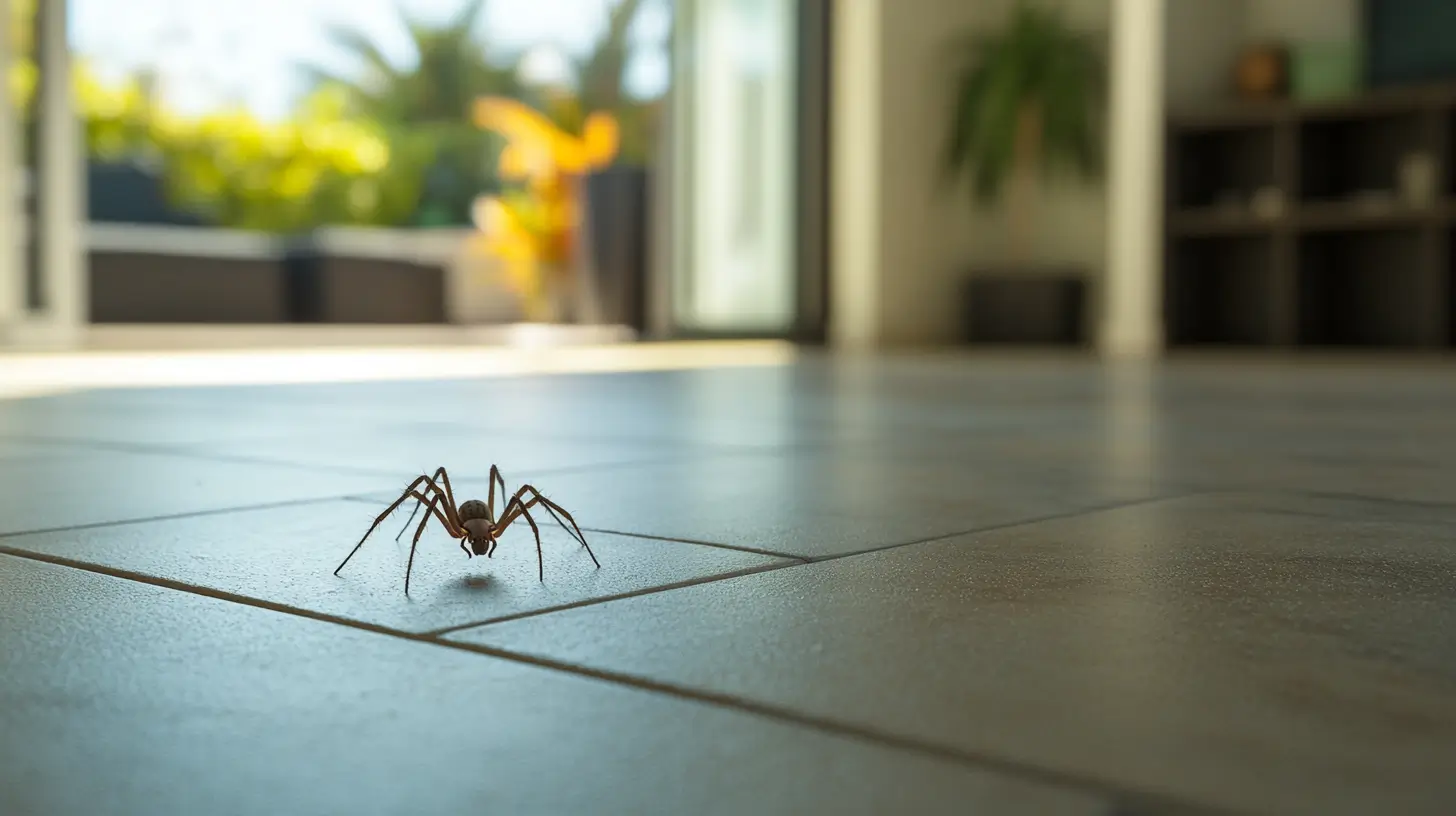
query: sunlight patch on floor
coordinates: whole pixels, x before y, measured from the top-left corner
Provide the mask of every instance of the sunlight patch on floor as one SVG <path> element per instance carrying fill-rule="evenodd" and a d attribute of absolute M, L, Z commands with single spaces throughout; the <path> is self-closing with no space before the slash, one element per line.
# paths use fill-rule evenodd
<path fill-rule="evenodd" d="M 255 385 L 429 379 L 458 379 L 518 375 L 620 372 L 725 367 L 782 366 L 794 360 L 793 344 L 776 341 L 705 341 L 695 342 L 520 348 L 467 346 L 320 348 L 249 350 L 138 351 L 91 351 L 0 355 L 0 398 L 15 398 L 103 388 Z"/>

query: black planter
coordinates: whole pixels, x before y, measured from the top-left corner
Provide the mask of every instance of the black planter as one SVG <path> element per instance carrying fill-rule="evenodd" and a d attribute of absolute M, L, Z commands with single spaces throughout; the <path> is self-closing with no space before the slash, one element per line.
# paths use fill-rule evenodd
<path fill-rule="evenodd" d="M 158 173 L 134 163 L 90 161 L 87 166 L 87 213 L 89 222 L 200 226 L 204 222 L 195 215 L 174 208 L 166 198 L 163 181 Z"/>
<path fill-rule="evenodd" d="M 968 342 L 1045 345 L 1079 345 L 1084 342 L 1085 274 L 1080 268 L 1010 268 L 1003 270 L 989 270 L 973 273 L 964 288 L 964 335 Z"/>
<path fill-rule="evenodd" d="M 646 268 L 648 260 L 648 171 L 639 167 L 613 167 L 588 175 L 585 181 L 585 224 L 590 252 L 590 268 L 598 318 L 603 324 L 626 325 L 640 331 L 644 329 Z"/>
<path fill-rule="evenodd" d="M 283 259 L 285 313 L 289 322 L 302 323 L 389 324 L 433 324 L 445 322 L 444 299 L 444 269 L 400 259 L 325 247 L 314 234 L 295 237 L 287 243 Z"/>

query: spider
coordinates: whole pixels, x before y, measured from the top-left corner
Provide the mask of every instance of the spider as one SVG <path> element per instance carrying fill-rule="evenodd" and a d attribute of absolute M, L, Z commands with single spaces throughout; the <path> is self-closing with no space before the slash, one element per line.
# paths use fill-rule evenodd
<path fill-rule="evenodd" d="M 396 537 L 396 542 L 409 527 L 422 505 L 426 508 L 425 515 L 416 529 L 410 551 L 405 579 L 405 592 L 408 596 L 414 554 L 423 532 L 432 517 L 437 518 L 469 557 L 480 555 L 491 557 L 499 543 L 498 538 L 517 518 L 524 518 L 530 526 L 536 541 L 539 580 L 544 581 L 544 566 L 539 529 L 529 510 L 537 505 L 545 507 L 555 520 L 585 548 L 598 569 L 600 564 L 573 518 L 564 508 L 543 496 L 536 488 L 528 484 L 521 487 L 505 504 L 499 520 L 494 514 L 497 483 L 504 499 L 508 489 L 496 465 L 490 467 L 490 483 L 487 501 L 468 500 L 457 506 L 445 467 L 437 469 L 433 477 L 421 475 L 409 484 L 402 495 L 378 516 L 359 542 L 334 572 L 336 576 L 361 547 L 370 534 L 393 512 L 409 498 L 418 500 L 404 527 Z"/>

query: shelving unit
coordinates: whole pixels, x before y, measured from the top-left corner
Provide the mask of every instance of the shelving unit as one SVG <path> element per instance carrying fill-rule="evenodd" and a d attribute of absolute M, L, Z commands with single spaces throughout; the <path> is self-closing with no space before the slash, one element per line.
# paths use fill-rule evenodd
<path fill-rule="evenodd" d="M 1168 339 L 1171 345 L 1332 346 L 1435 348 L 1456 346 L 1456 272 L 1450 247 L 1456 238 L 1456 162 L 1451 135 L 1456 125 L 1456 85 L 1379 92 L 1353 99 L 1306 105 L 1287 103 L 1246 104 L 1173 115 L 1167 132 L 1165 312 Z M 1424 168 L 1412 167 L 1411 156 L 1423 156 Z"/>

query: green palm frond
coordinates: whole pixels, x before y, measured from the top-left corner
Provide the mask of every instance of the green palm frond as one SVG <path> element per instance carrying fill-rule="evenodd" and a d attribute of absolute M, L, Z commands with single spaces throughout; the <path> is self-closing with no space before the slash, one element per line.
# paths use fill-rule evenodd
<path fill-rule="evenodd" d="M 400 20 L 414 52 L 413 64 L 396 65 L 373 40 L 353 29 L 340 28 L 329 31 L 331 42 L 364 70 L 357 80 L 314 66 L 300 66 L 305 79 L 314 89 L 326 86 L 342 89 L 352 114 L 372 120 L 389 141 L 392 157 L 385 191 L 390 201 L 390 211 L 401 218 L 427 197 L 429 206 L 447 208 L 454 219 L 466 219 L 475 196 L 498 185 L 494 166 L 499 138 L 474 126 L 470 113 L 473 102 L 484 95 L 518 96 L 520 88 L 513 67 L 492 62 L 488 50 L 474 35 L 488 0 L 468 0 L 457 13 L 442 22 L 417 19 L 401 11 Z"/>
<path fill-rule="evenodd" d="M 629 36 L 631 27 L 643 5 L 642 0 L 620 0 L 610 10 L 605 32 L 579 67 L 579 73 L 582 79 L 581 96 L 587 108 L 593 110 L 611 110 L 618 106 L 622 98 L 622 81 L 629 51 Z"/>
<path fill-rule="evenodd" d="M 487 0 L 471 0 L 445 23 L 428 23 L 402 14 L 402 22 L 414 51 L 415 64 L 407 68 L 397 67 L 370 38 L 351 28 L 332 28 L 328 38 L 365 70 L 363 78 L 348 81 L 331 71 L 314 66 L 301 66 L 305 79 L 313 88 L 326 83 L 346 88 L 358 113 L 389 123 L 410 123 L 465 119 L 475 97 L 491 94 L 512 94 L 518 90 L 513 69 L 493 64 L 474 36 L 475 27 L 487 4 Z"/>
<path fill-rule="evenodd" d="M 968 176 L 975 201 L 984 204 L 996 201 L 1021 160 L 1030 159 L 1050 175 L 1067 174 L 1084 178 L 1097 176 L 1102 170 L 1102 103 L 1105 91 L 1102 58 L 1096 41 L 1067 22 L 1058 11 L 1024 0 L 1018 0 L 1005 27 L 994 34 L 959 37 L 953 45 L 959 64 L 956 73 L 953 114 L 944 154 L 947 181 L 960 182 Z M 1027 147 L 1020 131 L 1023 113 L 1034 110 L 1039 126 L 1034 157 L 1021 154 Z"/>

